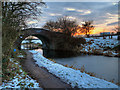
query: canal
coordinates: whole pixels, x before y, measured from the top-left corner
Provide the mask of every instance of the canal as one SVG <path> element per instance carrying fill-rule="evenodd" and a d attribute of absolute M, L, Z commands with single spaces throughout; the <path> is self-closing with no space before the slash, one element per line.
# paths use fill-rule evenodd
<path fill-rule="evenodd" d="M 108 81 L 113 80 L 115 84 L 116 83 L 118 82 L 118 58 L 116 57 L 110 57 L 102 56 L 90 55 L 86 55 L 82 54 L 74 56 L 75 55 L 71 52 L 53 51 L 45 51 L 47 50 L 38 49 L 39 52 L 40 50 L 41 55 L 42 53 L 44 57 L 45 55 L 45 57 L 54 59 L 57 63 L 65 65 L 67 64 L 69 66 L 73 66 L 79 69 L 84 65 L 85 69 L 85 71 L 94 73 L 95 75 L 95 77 L 102 78 L 102 79 L 106 79 Z"/>

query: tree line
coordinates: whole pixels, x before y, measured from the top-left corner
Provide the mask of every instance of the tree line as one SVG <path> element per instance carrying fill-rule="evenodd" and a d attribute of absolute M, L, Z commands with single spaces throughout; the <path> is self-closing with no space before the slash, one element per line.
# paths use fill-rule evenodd
<path fill-rule="evenodd" d="M 79 25 L 76 20 L 71 20 L 69 17 L 65 16 L 66 17 L 61 17 L 56 20 L 57 21 L 51 20 L 47 21 L 43 27 L 44 28 L 48 29 L 52 31 L 65 33 L 67 35 L 72 36 L 76 33 L 81 33 L 82 35 L 82 33 L 86 35 L 88 38 L 94 28 L 93 23 L 93 21 L 92 20 L 86 21 L 82 24 L 82 26 Z"/>

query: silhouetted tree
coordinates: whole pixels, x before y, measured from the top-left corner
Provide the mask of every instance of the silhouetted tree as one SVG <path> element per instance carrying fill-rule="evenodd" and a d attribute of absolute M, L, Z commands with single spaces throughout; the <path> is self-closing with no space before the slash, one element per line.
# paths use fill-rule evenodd
<path fill-rule="evenodd" d="M 120 26 L 116 27 L 114 28 L 116 29 L 112 29 L 118 34 L 118 40 L 120 40 Z"/>
<path fill-rule="evenodd" d="M 113 29 L 116 33 L 120 32 L 120 26 L 116 27 Z"/>
<path fill-rule="evenodd" d="M 92 26 L 93 22 L 94 21 L 85 21 L 83 25 L 82 23 L 82 29 L 84 34 L 85 32 L 85 34 L 88 38 L 89 36 L 91 33 L 91 32 L 94 28 L 93 24 Z"/>
<path fill-rule="evenodd" d="M 47 29 L 50 29 L 52 31 L 61 32 L 66 34 L 67 35 L 71 36 L 75 34 L 80 27 L 77 23 L 76 20 L 70 20 L 70 18 L 66 16 L 65 17 L 61 17 L 59 18 L 55 21 L 49 20 L 43 27 Z"/>
<path fill-rule="evenodd" d="M 57 32 L 61 32 L 64 33 L 56 36 L 56 40 L 55 45 L 56 43 L 55 47 L 56 45 L 56 49 L 61 50 L 73 51 L 77 50 L 79 50 L 75 48 L 79 45 L 78 44 L 82 43 L 82 44 L 86 42 L 84 38 L 76 38 L 72 36 L 76 33 L 77 33 L 78 29 L 80 32 L 79 28 L 80 29 L 82 28 L 77 24 L 76 20 L 72 20 L 68 17 L 64 16 L 66 17 L 61 17 L 59 18 L 55 21 L 49 20 L 43 27 L 47 29 L 51 29 L 49 30 Z"/>

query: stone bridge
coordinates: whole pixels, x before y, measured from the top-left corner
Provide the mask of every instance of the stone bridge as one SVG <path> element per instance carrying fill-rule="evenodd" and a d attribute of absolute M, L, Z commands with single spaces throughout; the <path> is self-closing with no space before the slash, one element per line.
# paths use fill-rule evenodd
<path fill-rule="evenodd" d="M 61 34 L 63 33 L 58 32 L 54 32 L 46 29 L 40 28 L 29 28 L 27 29 L 22 30 L 22 32 L 19 38 L 16 40 L 15 45 L 16 47 L 17 45 L 18 49 L 21 49 L 21 43 L 26 37 L 31 36 L 35 36 L 41 40 L 43 45 L 42 44 L 43 47 L 41 48 L 46 49 L 50 49 L 55 50 L 56 49 L 55 45 L 56 37 Z"/>

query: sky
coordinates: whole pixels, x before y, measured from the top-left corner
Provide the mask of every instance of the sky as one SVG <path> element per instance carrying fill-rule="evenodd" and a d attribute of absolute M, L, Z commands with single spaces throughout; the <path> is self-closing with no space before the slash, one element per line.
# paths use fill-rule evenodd
<path fill-rule="evenodd" d="M 93 34 L 99 34 L 101 32 L 112 32 L 114 27 L 115 28 L 118 24 L 118 2 L 46 2 L 46 7 L 42 7 L 42 8 L 39 6 L 38 5 L 38 9 L 42 9 L 42 10 L 42 14 L 36 17 L 38 19 L 34 20 L 36 19 L 31 19 L 27 20 L 27 22 L 28 24 L 33 26 L 37 28 L 41 28 L 48 20 L 55 20 L 59 17 L 67 16 L 72 20 L 77 20 L 77 23 L 81 26 L 83 21 L 93 20 L 93 24 L 95 27 L 95 28 L 92 33 Z"/>

